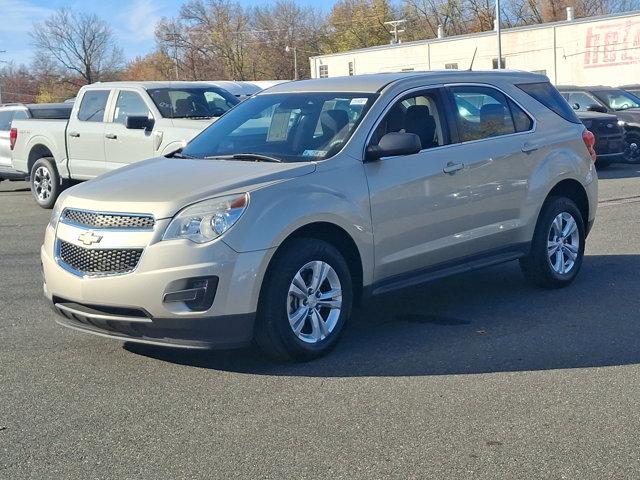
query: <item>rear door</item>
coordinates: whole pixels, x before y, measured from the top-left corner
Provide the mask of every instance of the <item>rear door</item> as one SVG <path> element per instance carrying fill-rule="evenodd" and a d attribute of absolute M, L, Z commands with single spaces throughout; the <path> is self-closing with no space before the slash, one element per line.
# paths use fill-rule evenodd
<path fill-rule="evenodd" d="M 543 146 L 544 141 L 535 132 L 535 119 L 512 99 L 499 89 L 486 85 L 452 85 L 447 87 L 448 96 L 451 106 L 449 111 L 455 119 L 458 143 L 451 147 L 452 154 L 463 162 L 465 187 L 460 193 L 464 211 L 457 223 L 458 234 L 464 239 L 463 253 L 468 256 L 514 246 L 522 228 L 521 211 L 526 199 L 529 178 L 537 160 L 537 150 Z"/>
<path fill-rule="evenodd" d="M 105 129 L 105 148 L 106 168 L 110 170 L 118 168 L 127 164 L 154 157 L 156 141 L 160 132 L 155 132 L 154 129 L 126 129 L 126 120 L 127 116 L 143 116 L 154 119 L 150 106 L 139 92 L 129 89 L 122 89 L 115 92 L 115 104 L 109 116 L 110 118 Z"/>
<path fill-rule="evenodd" d="M 67 129 L 66 136 L 69 164 L 69 168 L 72 178 L 81 179 L 89 179 L 107 171 L 105 157 L 105 120 L 108 104 L 112 90 L 106 89 L 94 89 L 86 90 L 80 99 L 80 105 L 73 110 Z"/>

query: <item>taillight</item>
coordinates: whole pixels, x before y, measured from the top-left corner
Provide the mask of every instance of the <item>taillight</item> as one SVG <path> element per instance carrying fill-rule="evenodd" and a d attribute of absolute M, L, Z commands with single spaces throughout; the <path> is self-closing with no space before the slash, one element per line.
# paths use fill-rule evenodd
<path fill-rule="evenodd" d="M 18 133 L 16 128 L 12 128 L 11 127 L 9 136 L 10 144 L 10 149 L 13 150 L 15 146 L 17 139 L 17 135 Z"/>
<path fill-rule="evenodd" d="M 596 161 L 595 143 L 596 143 L 595 135 L 589 130 L 583 130 L 582 136 L 584 143 L 591 156 L 593 162 L 595 163 Z"/>

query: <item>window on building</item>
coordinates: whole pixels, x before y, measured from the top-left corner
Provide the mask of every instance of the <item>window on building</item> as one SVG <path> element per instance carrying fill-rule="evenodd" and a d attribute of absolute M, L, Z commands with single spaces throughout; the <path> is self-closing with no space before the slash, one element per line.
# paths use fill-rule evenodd
<path fill-rule="evenodd" d="M 328 78 L 328 65 L 320 65 L 319 68 L 319 78 Z"/>
<path fill-rule="evenodd" d="M 413 133 L 419 136 L 423 150 L 449 144 L 449 137 L 443 109 L 439 91 L 434 89 L 411 94 L 398 102 L 390 109 L 376 129 L 372 138 L 371 145 L 377 145 L 384 134 L 395 132 Z"/>
<path fill-rule="evenodd" d="M 109 90 L 88 90 L 83 96 L 78 113 L 78 118 L 80 121 L 95 122 L 103 122 L 103 119 L 108 98 L 110 93 Z"/>
<path fill-rule="evenodd" d="M 349 62 L 348 65 L 348 72 L 349 76 L 353 76 L 354 74 L 354 62 Z"/>
<path fill-rule="evenodd" d="M 542 70 L 533 70 L 531 73 L 539 74 L 544 75 L 548 74 L 546 73 L 548 72 L 544 69 Z"/>
<path fill-rule="evenodd" d="M 416 70 L 412 67 L 408 67 L 406 68 L 402 68 L 401 71 L 404 72 L 408 72 Z"/>
<path fill-rule="evenodd" d="M 498 64 L 498 60 L 499 59 L 496 58 L 492 59 L 493 69 L 497 69 L 499 68 Z M 504 57 L 502 57 L 502 68 L 505 69 L 506 67 L 506 61 Z"/>
<path fill-rule="evenodd" d="M 530 130 L 533 124 L 532 119 L 519 107 L 502 93 L 492 88 L 472 86 L 461 86 L 450 88 L 457 107 L 458 127 L 461 141 L 470 141 L 511 134 L 518 132 Z"/>
<path fill-rule="evenodd" d="M 458 63 L 446 63 L 445 65 L 445 69 L 457 70 L 458 68 Z"/>

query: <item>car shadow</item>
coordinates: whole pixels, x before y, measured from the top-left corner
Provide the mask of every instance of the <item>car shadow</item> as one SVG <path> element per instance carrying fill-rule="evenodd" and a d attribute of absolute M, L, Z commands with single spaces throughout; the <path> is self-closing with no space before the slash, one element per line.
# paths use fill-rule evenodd
<path fill-rule="evenodd" d="M 254 348 L 221 352 L 191 351 L 125 343 L 125 348 L 132 353 L 171 363 L 230 372 L 265 375 L 324 377 L 397 376 L 469 374 L 594 367 L 640 363 L 640 300 L 637 288 L 637 273 L 640 269 L 640 255 L 587 255 L 580 274 L 572 286 L 559 290 L 544 290 L 531 287 L 523 279 L 515 262 L 453 277 L 372 300 L 356 313 L 335 350 L 323 358 L 304 363 L 278 363 L 266 358 Z"/>
<path fill-rule="evenodd" d="M 607 167 L 602 169 L 598 169 L 597 173 L 600 179 L 616 179 L 633 178 L 640 177 L 640 164 L 614 163 Z"/>

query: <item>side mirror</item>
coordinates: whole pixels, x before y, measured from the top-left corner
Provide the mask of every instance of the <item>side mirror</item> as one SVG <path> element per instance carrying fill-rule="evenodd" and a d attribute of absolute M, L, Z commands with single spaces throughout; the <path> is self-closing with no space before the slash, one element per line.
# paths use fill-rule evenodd
<path fill-rule="evenodd" d="M 607 109 L 603 106 L 599 105 L 592 105 L 588 107 L 587 110 L 592 112 L 607 113 Z"/>
<path fill-rule="evenodd" d="M 154 124 L 154 120 L 146 116 L 126 116 L 125 127 L 128 129 L 134 129 L 151 130 Z"/>
<path fill-rule="evenodd" d="M 416 154 L 422 150 L 421 142 L 419 136 L 411 133 L 393 132 L 384 135 L 380 140 L 378 144 L 367 147 L 365 161 L 373 161 L 384 157 Z"/>
<path fill-rule="evenodd" d="M 573 102 L 572 107 L 574 110 L 578 110 L 580 109 L 580 105 L 578 103 L 574 103 Z"/>

